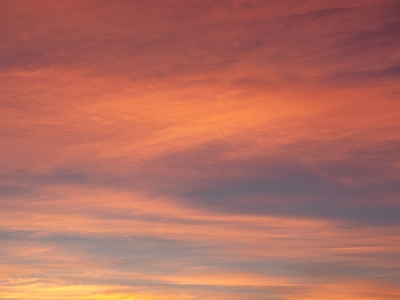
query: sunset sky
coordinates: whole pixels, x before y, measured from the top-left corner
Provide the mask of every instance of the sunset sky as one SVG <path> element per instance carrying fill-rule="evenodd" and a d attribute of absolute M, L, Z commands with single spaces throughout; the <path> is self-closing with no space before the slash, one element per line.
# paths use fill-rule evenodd
<path fill-rule="evenodd" d="M 400 1 L 383 0 L 0 0 L 0 300 L 104 300 L 400 300 Z"/>

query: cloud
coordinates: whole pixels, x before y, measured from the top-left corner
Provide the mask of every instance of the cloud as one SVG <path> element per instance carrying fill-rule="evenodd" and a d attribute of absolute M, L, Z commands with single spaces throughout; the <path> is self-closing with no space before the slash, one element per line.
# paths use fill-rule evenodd
<path fill-rule="evenodd" d="M 0 13 L 0 165 L 0 274 L 0 298 L 81 299 L 330 299 L 393 299 L 398 296 L 399 176 L 398 65 L 398 1 L 291 1 L 284 3 L 276 1 L 85 1 L 56 1 L 3 1 Z"/>

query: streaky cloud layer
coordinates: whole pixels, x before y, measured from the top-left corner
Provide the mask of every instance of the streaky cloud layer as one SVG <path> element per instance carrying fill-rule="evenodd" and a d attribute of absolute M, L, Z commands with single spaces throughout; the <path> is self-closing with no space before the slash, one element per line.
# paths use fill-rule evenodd
<path fill-rule="evenodd" d="M 198 1 L 26 1 L 0 0 L 0 279 L 0 299 L 138 299 L 142 300 L 197 299 L 222 300 L 398 299 L 400 295 L 400 201 L 400 92 L 399 88 L 400 2 L 395 0 L 311 1 L 202 0 Z"/>

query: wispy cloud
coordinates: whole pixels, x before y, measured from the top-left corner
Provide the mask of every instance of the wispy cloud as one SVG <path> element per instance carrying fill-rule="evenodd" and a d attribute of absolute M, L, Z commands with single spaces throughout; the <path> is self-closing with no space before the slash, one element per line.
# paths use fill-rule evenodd
<path fill-rule="evenodd" d="M 308 299 L 397 299 L 399 295 L 399 167 L 399 39 L 399 1 L 291 1 L 284 3 L 273 1 L 95 1 L 35 2 L 2 0 L 0 15 L 0 262 L 0 299 Z"/>

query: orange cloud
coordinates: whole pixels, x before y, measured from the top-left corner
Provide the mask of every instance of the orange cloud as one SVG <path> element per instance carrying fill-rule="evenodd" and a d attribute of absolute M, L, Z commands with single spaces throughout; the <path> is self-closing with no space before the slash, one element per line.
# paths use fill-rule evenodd
<path fill-rule="evenodd" d="M 4 0 L 0 13 L 0 165 L 0 298 L 10 299 L 312 299 L 395 299 L 398 295 L 399 241 L 399 182 L 400 124 L 399 117 L 399 1 L 291 1 L 284 3 L 269 1 L 113 1 L 42 1 L 34 2 Z"/>

